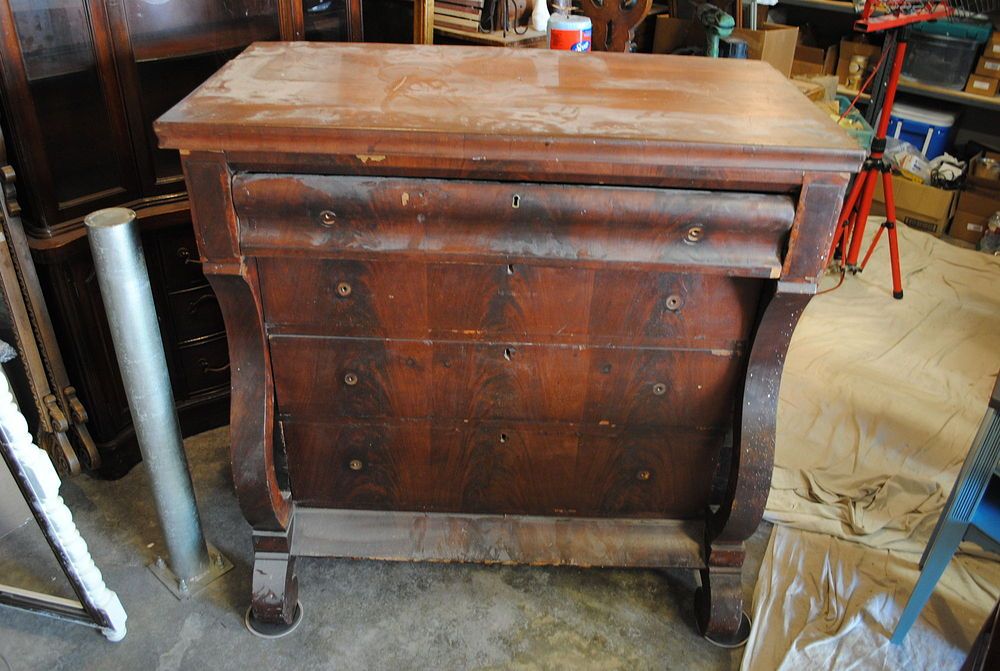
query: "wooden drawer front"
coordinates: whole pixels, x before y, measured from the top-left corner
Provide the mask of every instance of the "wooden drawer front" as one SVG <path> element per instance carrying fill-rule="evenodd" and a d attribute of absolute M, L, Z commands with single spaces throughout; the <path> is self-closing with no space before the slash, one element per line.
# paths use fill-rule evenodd
<path fill-rule="evenodd" d="M 580 430 L 576 427 L 540 424 L 456 423 L 419 421 L 318 423 L 291 421 L 283 425 L 293 496 L 300 505 L 345 508 L 517 514 L 600 516 L 663 516 L 694 517 L 704 514 L 722 436 L 718 433 L 687 430 Z"/>
<path fill-rule="evenodd" d="M 187 383 L 188 393 L 195 393 L 228 386 L 230 379 L 227 341 L 225 337 L 220 338 L 192 345 L 188 345 L 177 348 L 184 377 Z"/>
<path fill-rule="evenodd" d="M 169 291 L 181 290 L 205 285 L 206 281 L 199 259 L 199 253 L 193 230 L 185 225 L 161 231 L 156 238 L 162 265 L 166 286 Z"/>
<path fill-rule="evenodd" d="M 469 343 L 275 336 L 270 341 L 278 410 L 283 416 L 297 418 L 383 418 L 497 419 L 578 422 L 587 424 L 719 427 L 728 424 L 732 408 L 730 402 L 743 364 L 735 353 L 654 349 L 516 344 Z"/>
<path fill-rule="evenodd" d="M 172 293 L 168 298 L 170 309 L 170 313 L 175 335 L 179 342 L 184 342 L 224 332 L 224 323 L 220 307 L 214 293 L 211 288 L 207 286 L 184 291 Z"/>
<path fill-rule="evenodd" d="M 234 179 L 233 197 L 240 224 L 240 242 L 243 253 L 267 255 L 295 249 L 337 256 L 365 256 L 375 254 L 422 255 L 445 260 L 457 258 L 508 262 L 519 259 L 540 259 L 587 267 L 613 263 L 652 267 L 704 268 L 742 275 L 778 277 L 788 230 L 792 227 L 795 206 L 786 196 L 657 189 L 330 176 L 238 174 Z"/>
<path fill-rule="evenodd" d="M 328 335 L 481 340 L 495 337 L 640 345 L 728 346 L 748 338 L 759 295 L 761 280 L 721 276 L 626 270 L 599 270 L 519 264 L 448 264 L 395 261 L 265 258 L 258 259 L 265 316 L 272 331 Z"/>

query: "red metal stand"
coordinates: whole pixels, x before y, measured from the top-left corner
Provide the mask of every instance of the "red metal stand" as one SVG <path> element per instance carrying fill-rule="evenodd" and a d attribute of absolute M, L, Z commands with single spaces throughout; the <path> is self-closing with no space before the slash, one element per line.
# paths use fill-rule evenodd
<path fill-rule="evenodd" d="M 946 1 L 926 0 L 922 3 L 899 0 L 867 0 L 859 20 L 855 22 L 855 30 L 862 33 L 885 32 L 884 57 L 879 67 L 877 83 L 871 94 L 871 102 L 866 118 L 877 128 L 868 159 L 854 182 L 840 215 L 828 258 L 833 259 L 838 254 L 845 271 L 856 273 L 864 269 L 883 233 L 888 232 L 889 248 L 894 298 L 901 299 L 903 295 L 898 244 L 896 212 L 890 165 L 884 158 L 887 131 L 906 52 L 906 34 L 909 26 L 916 23 L 944 19 L 953 15 L 954 10 Z M 885 199 L 886 219 L 874 237 L 860 265 L 857 262 L 877 182 L 881 177 Z"/>
<path fill-rule="evenodd" d="M 842 209 L 829 258 L 841 247 L 841 258 L 846 269 L 854 273 L 862 271 L 870 258 L 883 232 L 888 231 L 894 298 L 901 299 L 903 295 L 896 225 L 896 213 L 890 166 L 884 158 L 886 139 L 892 108 L 906 51 L 906 39 L 900 38 L 893 43 L 895 50 L 875 137 L 873 141 L 870 156 L 858 176 Z M 886 219 L 875 236 L 860 266 L 857 262 L 877 182 L 881 177 L 885 199 Z"/>

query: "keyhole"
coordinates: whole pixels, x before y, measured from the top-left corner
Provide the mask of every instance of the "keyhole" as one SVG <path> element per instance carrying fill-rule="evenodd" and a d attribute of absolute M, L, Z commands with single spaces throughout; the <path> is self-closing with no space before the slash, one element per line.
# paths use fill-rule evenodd
<path fill-rule="evenodd" d="M 503 354 L 504 358 L 508 361 L 511 361 L 513 357 L 516 352 L 515 348 L 509 347 L 505 347 Z"/>
<path fill-rule="evenodd" d="M 508 264 L 506 268 L 506 271 L 508 275 L 513 275 L 514 273 L 514 267 L 512 264 Z"/>
<path fill-rule="evenodd" d="M 504 443 L 508 442 L 508 435 L 505 433 L 500 433 L 499 436 L 499 441 L 500 443 Z"/>

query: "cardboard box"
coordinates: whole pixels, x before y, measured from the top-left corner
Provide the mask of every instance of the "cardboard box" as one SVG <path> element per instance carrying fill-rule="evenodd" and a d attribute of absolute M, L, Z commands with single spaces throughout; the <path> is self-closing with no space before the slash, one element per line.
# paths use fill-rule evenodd
<path fill-rule="evenodd" d="M 1000 156 L 1000 152 L 986 150 L 974 157 L 969 163 L 969 171 L 967 177 L 967 182 L 972 185 L 990 190 L 1000 191 Z"/>
<path fill-rule="evenodd" d="M 984 56 L 979 59 L 974 73 L 981 76 L 989 77 L 1000 78 L 1000 59 L 989 58 Z"/>
<path fill-rule="evenodd" d="M 791 72 L 791 76 L 804 75 L 830 75 L 835 74 L 837 68 L 838 46 L 834 45 L 824 49 L 816 47 L 798 45 L 795 49 Z"/>
<path fill-rule="evenodd" d="M 984 49 L 983 55 L 989 58 L 995 58 L 1000 59 L 1000 32 L 993 32 L 987 44 Z"/>
<path fill-rule="evenodd" d="M 951 220 L 956 200 L 957 191 L 949 191 L 917 183 L 902 177 L 893 175 L 892 180 L 896 206 L 897 222 L 906 224 L 913 228 L 928 232 L 938 238 L 944 234 Z M 878 180 L 871 213 L 875 215 L 885 216 L 884 198 L 881 180 Z"/>
<path fill-rule="evenodd" d="M 799 28 L 774 24 L 764 24 L 760 30 L 738 29 L 733 31 L 732 36 L 747 41 L 749 58 L 768 62 L 786 77 L 790 75 Z M 653 45 L 653 53 L 671 53 L 681 48 L 691 46 L 705 48 L 706 40 L 704 31 L 699 23 L 668 16 L 657 16 Z"/>
<path fill-rule="evenodd" d="M 749 58 L 767 62 L 786 77 L 790 77 L 798 36 L 798 27 L 770 23 L 761 25 L 757 31 L 746 29 L 734 29 L 732 36 L 745 40 L 748 44 Z"/>
<path fill-rule="evenodd" d="M 838 63 L 836 72 L 840 85 L 846 85 L 847 83 L 850 62 L 852 57 L 859 54 L 868 56 L 868 63 L 866 74 L 876 67 L 881 54 L 881 48 L 877 46 L 865 43 L 850 41 L 845 39 L 840 42 Z"/>
<path fill-rule="evenodd" d="M 974 244 L 978 243 L 985 233 L 987 222 L 993 214 L 1000 210 L 1000 192 L 977 188 L 965 190 L 960 194 L 949 232 L 952 237 Z"/>
<path fill-rule="evenodd" d="M 992 97 L 996 95 L 1000 84 L 1000 79 L 973 74 L 969 78 L 965 88 L 965 92 L 987 97 Z"/>

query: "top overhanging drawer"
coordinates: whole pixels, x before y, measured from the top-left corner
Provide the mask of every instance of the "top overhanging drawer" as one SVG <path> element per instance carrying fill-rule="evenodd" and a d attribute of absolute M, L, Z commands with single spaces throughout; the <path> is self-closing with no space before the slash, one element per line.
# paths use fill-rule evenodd
<path fill-rule="evenodd" d="M 632 267 L 688 268 L 751 277 L 777 277 L 796 209 L 789 196 L 643 188 L 342 176 L 238 173 L 233 179 L 233 199 L 239 222 L 241 252 L 252 256 L 307 252 L 320 256 L 362 258 L 374 255 L 414 256 L 435 261 L 489 261 L 509 260 L 596 267 L 619 263 Z"/>

